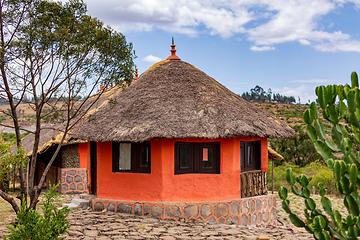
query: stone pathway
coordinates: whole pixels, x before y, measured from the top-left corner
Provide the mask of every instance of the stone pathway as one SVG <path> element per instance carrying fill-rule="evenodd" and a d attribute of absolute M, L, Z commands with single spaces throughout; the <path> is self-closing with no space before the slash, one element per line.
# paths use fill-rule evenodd
<path fill-rule="evenodd" d="M 309 239 L 313 239 L 311 235 L 299 229 L 293 229 L 289 230 L 280 227 L 276 228 L 254 228 L 241 227 L 234 225 L 207 225 L 196 223 L 157 219 L 144 216 L 136 216 L 128 214 L 108 212 L 106 211 L 100 212 L 96 212 L 89 210 L 76 210 L 71 212 L 68 218 L 71 226 L 68 233 L 65 234 L 66 239 L 102 240 L 121 239 L 164 239 L 168 240 L 177 239 L 181 240 L 192 239 L 231 239 L 254 240 L 261 236 L 268 236 L 271 240 L 280 239 L 302 240 Z M 4 224 L 0 222 L 0 240 L 10 231 L 5 228 Z M 7 224 L 14 220 L 15 215 L 12 215 L 6 220 Z"/>
<path fill-rule="evenodd" d="M 282 239 L 301 240 L 315 239 L 309 234 L 302 229 L 282 226 L 262 228 L 258 227 L 242 227 L 235 225 L 214 225 L 181 221 L 165 220 L 143 216 L 121 213 L 107 212 L 109 211 L 95 212 L 87 209 L 85 210 L 73 210 L 70 214 L 68 218 L 71 227 L 68 233 L 64 234 L 65 238 L 70 240 L 81 239 L 87 240 L 138 239 L 165 239 L 169 240 L 204 239 L 227 239 L 256 240 L 261 236 L 267 236 L 272 240 Z M 79 195 L 65 195 L 57 205 L 60 206 L 64 203 L 70 203 L 73 198 L 79 198 Z M 11 232 L 5 227 L 4 223 L 0 223 L 0 239 Z M 15 213 L 6 218 L 5 224 L 11 224 L 15 219 Z M 284 217 L 279 217 L 286 226 L 291 225 L 290 221 Z M 278 209 L 278 217 L 282 215 L 282 209 Z"/>

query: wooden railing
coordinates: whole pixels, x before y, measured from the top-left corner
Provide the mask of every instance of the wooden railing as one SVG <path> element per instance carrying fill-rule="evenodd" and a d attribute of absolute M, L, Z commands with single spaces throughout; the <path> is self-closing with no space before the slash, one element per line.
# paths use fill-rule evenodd
<path fill-rule="evenodd" d="M 259 170 L 255 171 L 250 171 L 241 173 L 241 197 L 243 198 L 256 196 L 261 195 L 266 195 L 267 193 L 266 178 L 266 172 L 262 172 Z"/>

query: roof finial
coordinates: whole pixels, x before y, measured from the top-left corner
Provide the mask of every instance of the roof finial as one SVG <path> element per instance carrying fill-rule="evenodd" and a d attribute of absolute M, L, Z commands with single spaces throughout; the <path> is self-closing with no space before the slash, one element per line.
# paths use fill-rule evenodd
<path fill-rule="evenodd" d="M 138 68 L 135 68 L 135 79 L 139 78 L 138 77 Z"/>
<path fill-rule="evenodd" d="M 175 47 L 176 45 L 174 43 L 174 39 L 172 36 L 172 43 L 171 48 L 173 48 L 169 51 L 171 51 L 171 55 L 166 59 L 168 60 L 181 60 L 176 54 L 177 49 L 176 51 Z"/>
<path fill-rule="evenodd" d="M 172 37 L 172 45 L 174 45 L 174 37 Z"/>

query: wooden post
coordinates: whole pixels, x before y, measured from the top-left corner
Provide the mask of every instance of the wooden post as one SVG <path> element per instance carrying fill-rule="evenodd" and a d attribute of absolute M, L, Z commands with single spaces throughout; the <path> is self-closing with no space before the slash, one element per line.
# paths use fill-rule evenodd
<path fill-rule="evenodd" d="M 16 167 L 14 164 L 13 169 L 13 192 L 15 192 L 16 177 Z"/>
<path fill-rule="evenodd" d="M 272 158 L 272 194 L 274 194 L 274 161 Z"/>

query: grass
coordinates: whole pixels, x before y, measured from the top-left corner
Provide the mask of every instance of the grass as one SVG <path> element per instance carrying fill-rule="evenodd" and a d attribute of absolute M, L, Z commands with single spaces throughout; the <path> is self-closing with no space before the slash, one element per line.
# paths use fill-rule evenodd
<path fill-rule="evenodd" d="M 13 213 L 14 213 L 14 211 L 11 205 L 6 201 L 2 198 L 0 196 L 0 223 L 3 223 L 5 219 L 6 218 Z M 14 198 L 17 203 L 20 204 L 20 200 L 16 198 L 18 192 L 9 192 L 8 195 L 13 198 Z"/>

